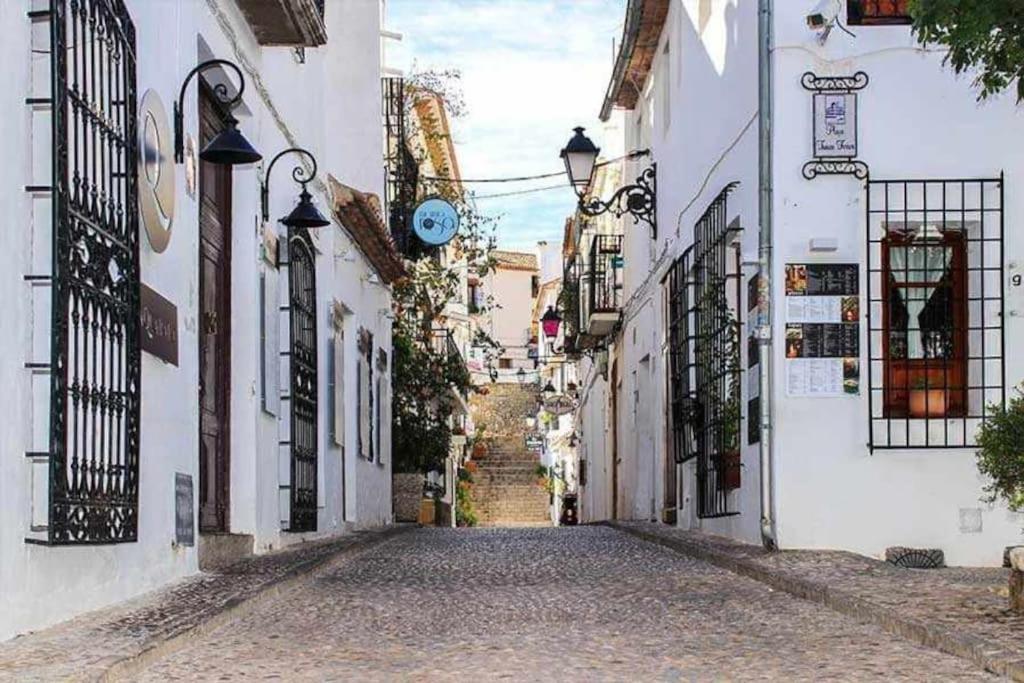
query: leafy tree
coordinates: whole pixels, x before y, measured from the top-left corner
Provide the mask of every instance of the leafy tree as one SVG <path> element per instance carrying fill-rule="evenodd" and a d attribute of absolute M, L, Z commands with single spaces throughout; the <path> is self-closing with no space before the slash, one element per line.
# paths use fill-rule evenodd
<path fill-rule="evenodd" d="M 910 0 L 910 12 L 913 17 L 913 32 L 921 44 L 940 44 L 950 49 L 944 60 L 959 74 L 976 67 L 979 71 L 974 84 L 979 90 L 979 99 L 985 99 L 1006 89 L 1016 80 L 1017 103 L 1024 101 L 1024 5 L 1021 0 Z"/>
<path fill-rule="evenodd" d="M 1011 398 L 1008 406 L 994 405 L 989 407 L 989 416 L 979 429 L 977 437 L 978 450 L 977 461 L 979 471 L 990 480 L 985 489 L 987 502 L 994 502 L 1000 499 L 1004 500 L 1010 509 L 1016 511 L 1024 510 L 1024 394 L 1019 389 L 1015 396 Z"/>

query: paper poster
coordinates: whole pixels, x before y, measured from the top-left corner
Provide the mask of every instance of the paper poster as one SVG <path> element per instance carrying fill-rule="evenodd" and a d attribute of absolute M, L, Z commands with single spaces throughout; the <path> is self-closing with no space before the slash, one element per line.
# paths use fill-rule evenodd
<path fill-rule="evenodd" d="M 860 394 L 860 320 L 859 267 L 855 264 L 786 264 L 785 328 L 786 388 L 788 396 L 839 396 Z"/>

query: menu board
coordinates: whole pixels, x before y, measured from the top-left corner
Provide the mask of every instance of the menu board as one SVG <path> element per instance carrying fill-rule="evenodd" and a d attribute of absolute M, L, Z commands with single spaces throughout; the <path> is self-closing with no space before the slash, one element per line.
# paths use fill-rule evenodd
<path fill-rule="evenodd" d="M 860 319 L 859 266 L 855 264 L 787 264 L 785 305 L 786 381 L 787 395 L 827 397 L 860 394 Z"/>

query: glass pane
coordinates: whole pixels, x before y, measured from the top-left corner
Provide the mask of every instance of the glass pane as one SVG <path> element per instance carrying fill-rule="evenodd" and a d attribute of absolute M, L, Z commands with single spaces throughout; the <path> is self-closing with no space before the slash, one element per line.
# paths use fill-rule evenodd
<path fill-rule="evenodd" d="M 891 247 L 890 252 L 890 270 L 897 283 L 915 282 L 919 283 L 938 282 L 946 276 L 952 262 L 952 248 L 938 244 L 921 244 L 904 247 Z"/>
<path fill-rule="evenodd" d="M 953 317 L 953 297 L 949 283 L 935 287 L 892 287 L 889 304 L 889 356 L 894 359 L 949 358 L 953 357 L 954 322 Z"/>

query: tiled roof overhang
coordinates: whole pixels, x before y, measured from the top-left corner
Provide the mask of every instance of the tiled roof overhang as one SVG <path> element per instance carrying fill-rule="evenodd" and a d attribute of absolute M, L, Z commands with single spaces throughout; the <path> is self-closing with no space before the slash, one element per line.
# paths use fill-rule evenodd
<path fill-rule="evenodd" d="M 613 107 L 634 108 L 642 88 L 648 77 L 668 11 L 670 0 L 629 0 L 621 45 L 616 60 L 611 80 L 600 113 L 601 121 L 607 121 Z"/>
<path fill-rule="evenodd" d="M 328 183 L 332 198 L 332 213 L 347 231 L 384 282 L 389 284 L 405 275 L 404 265 L 383 221 L 377 199 L 373 195 L 361 192 L 345 185 L 329 174 Z"/>

